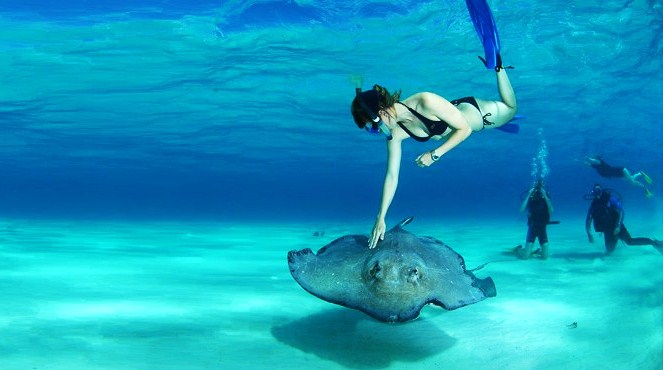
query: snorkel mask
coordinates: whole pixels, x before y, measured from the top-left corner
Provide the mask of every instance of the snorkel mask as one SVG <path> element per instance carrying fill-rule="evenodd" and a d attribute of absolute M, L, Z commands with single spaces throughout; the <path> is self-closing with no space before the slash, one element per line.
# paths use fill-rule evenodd
<path fill-rule="evenodd" d="M 356 96 L 361 105 L 362 109 L 369 115 L 372 122 L 366 125 L 365 129 L 370 133 L 375 134 L 383 133 L 386 136 L 387 140 L 392 140 L 393 137 L 388 127 L 374 110 L 369 107 L 368 100 L 377 108 L 378 94 L 374 89 L 362 93 L 361 88 L 356 88 Z"/>

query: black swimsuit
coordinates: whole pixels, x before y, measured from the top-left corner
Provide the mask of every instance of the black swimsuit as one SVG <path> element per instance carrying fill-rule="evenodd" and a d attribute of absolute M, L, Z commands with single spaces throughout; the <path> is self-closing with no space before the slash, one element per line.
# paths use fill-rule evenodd
<path fill-rule="evenodd" d="M 427 137 L 421 137 L 414 135 L 401 121 L 396 123 L 411 137 L 415 140 L 421 142 L 426 142 L 432 137 L 438 135 L 443 135 L 449 127 L 448 123 L 442 120 L 436 121 L 437 120 L 432 120 L 422 115 L 415 110 L 400 102 L 398 103 L 404 106 L 416 117 L 424 124 L 429 134 Z M 472 105 L 481 113 L 477 102 L 474 97 L 466 97 L 453 100 L 450 103 L 456 106 L 462 103 L 468 103 Z M 483 127 L 494 124 L 485 118 L 492 114 L 488 113 L 483 116 Z"/>
<path fill-rule="evenodd" d="M 615 178 L 624 177 L 624 167 L 617 167 L 608 165 L 606 162 L 599 158 L 600 163 L 596 164 L 591 164 L 590 166 L 596 169 L 600 176 L 608 178 L 615 177 Z"/>

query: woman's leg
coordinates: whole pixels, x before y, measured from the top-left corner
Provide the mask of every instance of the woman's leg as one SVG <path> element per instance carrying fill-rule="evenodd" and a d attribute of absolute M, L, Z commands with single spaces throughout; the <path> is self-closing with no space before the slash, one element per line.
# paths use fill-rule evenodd
<path fill-rule="evenodd" d="M 505 124 L 515 116 L 517 111 L 517 103 L 515 94 L 505 69 L 501 69 L 496 73 L 498 90 L 501 100 L 502 101 L 489 101 L 477 99 L 481 111 L 487 120 L 494 123 L 493 125 L 488 125 L 485 127 L 494 128 L 499 127 Z"/>
<path fill-rule="evenodd" d="M 501 99 L 504 104 L 511 110 L 513 115 L 515 115 L 517 108 L 517 103 L 514 90 L 513 89 L 505 69 L 501 69 L 496 72 L 498 90 Z"/>

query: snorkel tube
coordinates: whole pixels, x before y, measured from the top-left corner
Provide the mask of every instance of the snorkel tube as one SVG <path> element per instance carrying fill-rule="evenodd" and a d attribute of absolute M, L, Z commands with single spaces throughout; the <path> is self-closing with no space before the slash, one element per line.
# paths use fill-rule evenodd
<path fill-rule="evenodd" d="M 360 103 L 363 110 L 369 115 L 373 125 L 374 129 L 378 129 L 383 133 L 384 133 L 388 140 L 392 140 L 393 137 L 389 128 L 388 127 L 379 116 L 379 115 L 370 108 L 364 99 L 363 96 L 364 93 L 369 93 L 369 91 L 362 93 L 361 88 L 357 87 L 356 90 L 356 96 Z"/>

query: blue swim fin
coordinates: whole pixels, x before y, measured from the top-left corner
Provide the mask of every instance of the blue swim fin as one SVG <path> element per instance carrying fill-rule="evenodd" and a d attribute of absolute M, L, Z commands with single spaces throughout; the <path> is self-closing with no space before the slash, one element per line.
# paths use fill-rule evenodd
<path fill-rule="evenodd" d="M 500 130 L 509 133 L 513 133 L 515 134 L 519 132 L 519 125 L 514 123 L 508 123 L 496 128 L 498 130 Z"/>
<path fill-rule="evenodd" d="M 496 128 L 498 130 L 509 133 L 513 133 L 515 134 L 519 132 L 519 124 L 513 123 L 516 119 L 517 120 L 525 118 L 525 116 L 519 115 L 515 115 L 510 121 L 505 124 L 501 126 Z"/>
<path fill-rule="evenodd" d="M 502 63 L 500 55 L 500 41 L 496 25 L 492 14 L 486 0 L 466 0 L 466 4 L 476 31 L 482 43 L 484 50 L 485 59 L 480 57 L 488 69 L 494 69 L 501 66 Z"/>

